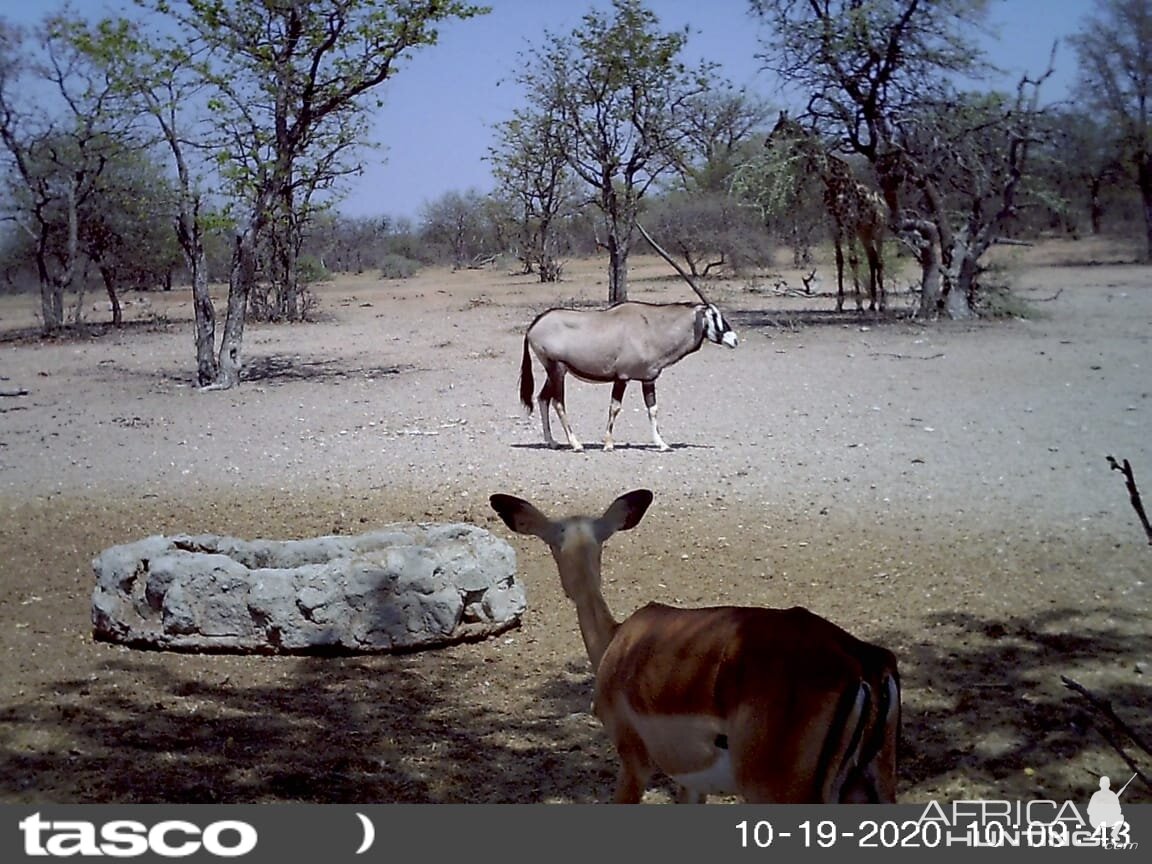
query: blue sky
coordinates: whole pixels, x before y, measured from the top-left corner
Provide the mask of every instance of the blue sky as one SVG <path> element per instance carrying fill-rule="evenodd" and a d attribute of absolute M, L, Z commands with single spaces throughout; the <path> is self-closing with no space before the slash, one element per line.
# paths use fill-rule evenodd
<path fill-rule="evenodd" d="M 484 162 L 494 125 L 509 116 L 518 103 L 518 92 L 512 82 L 520 55 L 546 32 L 568 33 L 591 6 L 608 7 L 606 0 L 487 0 L 493 11 L 484 17 L 444 25 L 439 44 L 416 53 L 382 92 L 384 104 L 374 122 L 374 136 L 383 148 L 366 151 L 364 175 L 353 180 L 342 210 L 352 216 L 396 215 L 418 218 L 424 204 L 450 191 L 491 190 L 489 166 Z M 999 38 L 982 42 L 991 60 L 1008 71 L 1000 86 L 1011 88 L 1024 70 L 1035 73 L 1044 68 L 1054 40 L 1062 40 L 1056 58 L 1056 75 L 1044 87 L 1046 98 L 1062 97 L 1074 78 L 1075 57 L 1064 41 L 1093 9 L 1093 0 L 991 0 L 989 21 Z M 781 97 L 773 80 L 759 70 L 755 55 L 762 50 L 757 22 L 748 14 L 745 0 L 647 0 L 665 30 L 689 26 L 692 32 L 687 49 L 691 58 L 720 62 L 724 76 L 778 104 Z M 49 10 L 63 6 L 63 0 L 0 0 L 0 16 L 22 24 L 36 22 Z M 96 15 L 106 7 L 104 0 L 73 0 L 72 7 Z"/>

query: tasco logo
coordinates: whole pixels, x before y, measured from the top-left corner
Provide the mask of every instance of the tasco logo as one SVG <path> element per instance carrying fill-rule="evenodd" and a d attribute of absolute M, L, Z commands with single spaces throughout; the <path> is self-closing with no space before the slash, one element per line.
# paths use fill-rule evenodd
<path fill-rule="evenodd" d="M 219 857 L 240 857 L 250 852 L 257 846 L 258 836 L 254 827 L 242 821 L 228 820 L 214 822 L 203 828 L 183 820 L 162 821 L 150 826 L 131 820 L 114 820 L 99 825 L 83 821 L 44 821 L 37 812 L 18 823 L 24 839 L 25 855 L 61 857 L 82 856 L 136 857 L 150 852 L 165 857 L 186 857 L 201 850 Z"/>

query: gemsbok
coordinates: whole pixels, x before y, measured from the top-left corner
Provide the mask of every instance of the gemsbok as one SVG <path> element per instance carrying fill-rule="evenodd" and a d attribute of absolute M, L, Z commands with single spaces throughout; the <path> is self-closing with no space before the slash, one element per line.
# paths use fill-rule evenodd
<path fill-rule="evenodd" d="M 612 382 L 612 394 L 603 449 L 614 449 L 612 431 L 629 381 L 640 380 L 654 443 L 662 452 L 671 449 L 658 431 L 655 381 L 664 369 L 701 347 L 704 339 L 735 349 L 739 339 L 715 305 L 709 301 L 692 277 L 638 225 L 643 236 L 684 278 L 700 298 L 700 303 L 657 304 L 629 301 L 598 310 L 550 309 L 537 316 L 525 332 L 520 379 L 520 400 L 528 412 L 532 414 L 534 383 L 531 355 L 535 354 L 546 374 L 538 397 L 544 441 L 550 447 L 557 446 L 550 428 L 550 409 L 553 405 L 570 447 L 576 452 L 583 449 L 568 420 L 565 405 L 564 385 L 567 372 L 589 382 Z"/>
<path fill-rule="evenodd" d="M 564 592 L 576 606 L 579 627 L 595 677 L 593 709 L 613 742 L 621 762 L 615 793 L 617 803 L 639 803 L 654 772 L 661 771 L 679 785 L 677 801 L 702 803 L 708 794 L 736 794 L 750 803 L 895 803 L 901 696 L 896 657 L 887 649 L 861 641 L 831 622 L 803 608 L 780 609 L 728 606 L 684 609 L 651 602 L 618 624 L 604 600 L 601 587 L 601 547 L 615 532 L 636 527 L 652 501 L 652 492 L 641 488 L 618 497 L 599 517 L 549 518 L 528 501 L 505 494 L 491 495 L 490 504 L 510 530 L 538 537 L 551 548 Z"/>

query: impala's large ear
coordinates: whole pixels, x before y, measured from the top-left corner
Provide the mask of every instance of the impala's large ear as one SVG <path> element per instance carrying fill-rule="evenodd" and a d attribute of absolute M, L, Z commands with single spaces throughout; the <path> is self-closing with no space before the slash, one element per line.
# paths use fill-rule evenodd
<path fill-rule="evenodd" d="M 624 494 L 617 498 L 595 523 L 597 539 L 602 543 L 619 530 L 631 530 L 641 521 L 653 499 L 653 493 L 646 489 L 639 489 Z"/>
<path fill-rule="evenodd" d="M 490 504 L 506 525 L 514 532 L 536 536 L 550 543 L 553 533 L 553 523 L 532 504 L 520 498 L 504 494 L 492 494 L 490 498 Z"/>

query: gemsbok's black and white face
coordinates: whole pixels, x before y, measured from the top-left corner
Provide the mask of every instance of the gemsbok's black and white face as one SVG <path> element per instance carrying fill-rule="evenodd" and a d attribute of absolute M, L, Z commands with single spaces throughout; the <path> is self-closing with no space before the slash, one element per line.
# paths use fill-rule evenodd
<path fill-rule="evenodd" d="M 717 307 L 711 304 L 707 304 L 704 311 L 704 317 L 705 335 L 711 342 L 731 348 L 737 347 L 738 343 L 737 335 Z"/>

